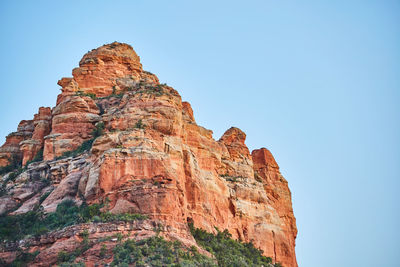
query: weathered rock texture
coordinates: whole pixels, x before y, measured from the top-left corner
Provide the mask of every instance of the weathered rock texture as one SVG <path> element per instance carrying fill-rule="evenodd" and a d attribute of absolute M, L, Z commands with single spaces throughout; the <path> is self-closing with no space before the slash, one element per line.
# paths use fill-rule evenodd
<path fill-rule="evenodd" d="M 179 94 L 172 88 L 159 82 L 156 76 L 143 70 L 139 58 L 130 46 L 116 42 L 91 51 L 82 58 L 78 68 L 73 70 L 73 78 L 63 78 L 58 83 L 62 88 L 55 107 L 50 112 L 50 108 L 41 108 L 33 121 L 22 121 L 17 132 L 9 135 L 6 142 L 0 149 L 0 165 L 7 165 L 7 157 L 13 154 L 22 154 L 24 164 L 33 157 L 40 149 L 44 147 L 44 162 L 32 164 L 13 182 L 6 185 L 9 195 L 2 203 L 5 211 L 13 209 L 13 201 L 23 204 L 14 213 L 24 213 L 33 207 L 45 190 L 52 192 L 42 204 L 46 212 L 52 212 L 63 199 L 73 199 L 80 203 L 84 198 L 89 204 L 100 202 L 106 198 L 110 199 L 109 210 L 113 213 L 132 211 L 148 215 L 150 219 L 161 221 L 177 238 L 190 239 L 187 224 L 192 221 L 195 226 L 214 232 L 216 227 L 228 230 L 235 238 L 245 241 L 251 241 L 275 261 L 281 262 L 285 266 L 297 266 L 295 254 L 295 241 L 297 230 L 291 203 L 291 194 L 286 181 L 279 172 L 279 168 L 271 153 L 265 148 L 255 150 L 251 153 L 245 144 L 246 134 L 237 128 L 230 127 L 218 141 L 213 139 L 212 132 L 196 124 L 190 103 L 183 102 Z M 91 134 L 97 122 L 105 123 L 105 132 L 94 141 L 90 152 L 77 157 L 57 160 L 65 152 L 76 149 L 85 141 L 92 138 Z M 42 258 L 49 262 L 54 262 L 54 253 L 41 252 Z M 51 185 L 36 183 L 37 177 L 51 181 Z M 53 238 L 52 247 L 59 241 Z"/>
<path fill-rule="evenodd" d="M 11 133 L 6 137 L 6 141 L 0 148 L 0 167 L 8 165 L 11 160 L 15 157 L 22 158 L 22 153 L 20 148 L 20 144 L 22 141 L 29 140 L 32 136 L 34 129 L 34 124 L 32 120 L 22 120 L 19 124 L 16 132 Z"/>
<path fill-rule="evenodd" d="M 25 140 L 20 143 L 20 149 L 23 154 L 23 158 L 22 165 L 25 166 L 27 162 L 33 160 L 37 153 L 43 148 L 44 142 L 44 137 L 50 133 L 51 127 L 51 110 L 48 106 L 47 108 L 43 107 L 42 106 L 39 110 L 38 114 L 35 115 L 33 122 L 34 128 L 31 139 Z"/>

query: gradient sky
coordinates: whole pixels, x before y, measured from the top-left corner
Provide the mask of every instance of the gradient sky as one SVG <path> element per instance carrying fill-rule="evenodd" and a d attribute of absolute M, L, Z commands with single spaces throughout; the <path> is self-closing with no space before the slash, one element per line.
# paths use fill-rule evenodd
<path fill-rule="evenodd" d="M 118 1 L 0 1 L 0 70 L 1 74 L 0 95 L 0 136 L 2 142 L 7 134 L 16 130 L 19 120 L 32 118 L 40 106 L 54 106 L 59 92 L 58 79 L 71 76 L 71 71 L 87 51 L 115 40 L 131 44 L 140 56 L 145 69 L 157 74 L 161 82 L 165 82 L 177 89 L 185 100 L 191 103 L 198 123 L 213 131 L 217 139 L 231 126 L 240 127 L 247 135 L 247 144 L 251 150 L 265 146 L 273 153 L 292 191 L 294 211 L 299 232 L 296 249 L 299 267 L 374 266 L 399 266 L 400 250 L 399 195 L 400 181 L 400 1 L 381 0 L 289 1 L 196 1 Z"/>

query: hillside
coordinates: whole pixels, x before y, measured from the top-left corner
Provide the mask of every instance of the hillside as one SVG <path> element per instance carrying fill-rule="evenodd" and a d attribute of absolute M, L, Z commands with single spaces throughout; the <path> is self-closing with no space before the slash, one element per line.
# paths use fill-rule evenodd
<path fill-rule="evenodd" d="M 55 107 L 41 107 L 32 120 L 21 121 L 16 132 L 9 134 L 0 150 L 0 170 L 1 182 L 0 213 L 1 258 L 4 265 L 20 262 L 29 262 L 29 266 L 70 265 L 102 266 L 106 264 L 142 266 L 175 266 L 214 266 L 266 266 L 272 264 L 289 267 L 296 266 L 295 243 L 297 231 L 288 184 L 269 150 L 262 148 L 250 152 L 245 144 L 246 134 L 236 127 L 229 128 L 218 141 L 214 139 L 212 131 L 196 124 L 193 110 L 188 102 L 183 102 L 178 92 L 170 86 L 160 83 L 156 75 L 143 70 L 139 57 L 130 45 L 114 42 L 86 53 L 72 73 L 73 78 L 63 78 L 57 82 L 62 87 Z"/>

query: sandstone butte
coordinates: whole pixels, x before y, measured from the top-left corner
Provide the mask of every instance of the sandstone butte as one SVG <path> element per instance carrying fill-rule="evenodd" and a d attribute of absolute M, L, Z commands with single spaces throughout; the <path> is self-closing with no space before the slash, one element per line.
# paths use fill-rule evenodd
<path fill-rule="evenodd" d="M 160 83 L 155 75 L 142 69 L 139 57 L 130 45 L 114 42 L 95 49 L 84 55 L 77 68 L 73 69 L 71 78 L 63 78 L 57 82 L 62 88 L 54 108 L 41 107 L 32 120 L 21 121 L 16 132 L 9 134 L 0 150 L 0 166 L 5 166 L 13 156 L 20 156 L 24 165 L 43 150 L 43 161 L 32 163 L 15 179 L 5 184 L 6 194 L 0 197 L 0 214 L 22 214 L 33 209 L 45 192 L 51 192 L 41 204 L 45 212 L 52 212 L 62 200 L 71 199 L 80 204 L 84 200 L 90 204 L 109 200 L 108 210 L 112 213 L 135 212 L 147 215 L 151 220 L 128 226 L 120 223 L 100 226 L 89 225 L 90 239 L 119 232 L 124 233 L 131 232 L 144 236 L 153 234 L 151 222 L 161 222 L 166 230 L 163 234 L 167 239 L 180 241 L 189 246 L 196 244 L 188 228 L 188 221 L 199 227 L 213 233 L 216 227 L 228 230 L 235 239 L 251 242 L 267 256 L 287 267 L 297 266 L 295 251 L 295 242 L 297 231 L 288 184 L 280 172 L 279 167 L 270 151 L 264 148 L 250 152 L 245 144 L 246 134 L 238 128 L 229 128 L 218 141 L 213 138 L 212 131 L 196 124 L 192 108 L 188 102 L 183 102 L 178 92 L 171 87 Z M 41 249 L 32 266 L 46 266 L 56 263 L 59 250 L 71 250 L 79 238 L 77 229 L 84 227 L 79 225 L 71 230 L 51 233 L 33 242 L 34 247 Z M 71 157 L 59 158 L 66 152 L 75 150 L 84 142 L 92 138 L 91 133 L 98 123 L 104 124 L 104 133 L 95 139 L 90 151 Z M 95 246 L 86 253 L 84 260 L 88 267 L 94 265 L 99 248 Z M 6 260 L 16 256 L 13 249 L 1 247 L 0 257 Z M 37 181 L 38 177 L 51 181 L 43 186 Z M 7 174 L 0 178 L 6 181 Z"/>

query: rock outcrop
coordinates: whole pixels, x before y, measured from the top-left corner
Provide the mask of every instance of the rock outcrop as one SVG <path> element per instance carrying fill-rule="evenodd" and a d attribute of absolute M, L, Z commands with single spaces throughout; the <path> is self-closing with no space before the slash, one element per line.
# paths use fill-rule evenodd
<path fill-rule="evenodd" d="M 33 121 L 22 121 L 16 133 L 10 134 L 0 150 L 0 166 L 6 166 L 13 155 L 22 156 L 24 166 L 43 148 L 43 161 L 31 164 L 12 181 L 8 181 L 5 186 L 7 194 L 0 201 L 3 212 L 24 213 L 40 204 L 45 212 L 52 212 L 62 200 L 71 199 L 79 204 L 83 201 L 90 204 L 108 201 L 107 209 L 112 213 L 134 212 L 148 215 L 150 220 L 162 222 L 167 230 L 166 235 L 183 240 L 188 244 L 194 244 L 187 226 L 188 222 L 208 231 L 215 231 L 215 227 L 228 230 L 234 238 L 253 243 L 275 262 L 280 262 L 285 266 L 297 266 L 295 253 L 296 223 L 292 210 L 291 195 L 287 182 L 280 173 L 278 165 L 270 152 L 264 148 L 250 152 L 245 144 L 246 134 L 238 128 L 230 127 L 218 141 L 212 138 L 213 132 L 196 124 L 192 108 L 188 102 L 183 102 L 179 94 L 172 87 L 160 83 L 155 75 L 142 70 L 140 60 L 131 46 L 115 42 L 88 52 L 79 63 L 79 68 L 73 69 L 73 78 L 63 78 L 57 83 L 62 87 L 55 108 L 40 108 Z M 71 247 L 65 236 L 59 241 L 56 236 L 50 241 L 36 244 L 42 249 L 38 259 L 48 262 L 55 262 L 54 255 L 64 246 Z M 90 151 L 67 158 L 65 153 L 82 148 L 83 144 L 92 144 Z M 49 192 L 45 200 L 39 201 L 44 192 Z M 111 228 L 114 232 L 121 228 Z"/>
<path fill-rule="evenodd" d="M 20 148 L 20 143 L 31 138 L 33 134 L 34 129 L 34 125 L 33 120 L 22 120 L 19 124 L 16 132 L 11 133 L 6 137 L 6 141 L 0 148 L 0 167 L 4 167 L 17 158 L 19 159 L 22 158 L 22 152 Z"/>
<path fill-rule="evenodd" d="M 115 89 L 114 93 L 118 93 L 122 90 L 118 86 L 118 80 L 123 78 L 130 77 L 133 79 L 139 79 L 142 72 L 142 66 L 140 62 L 140 59 L 130 45 L 114 42 L 114 43 L 100 47 L 91 51 L 84 56 L 79 63 L 79 68 L 75 68 L 72 73 L 73 75 L 73 81 L 76 82 L 77 87 L 85 93 L 92 93 L 99 97 L 109 96 Z"/>
<path fill-rule="evenodd" d="M 23 154 L 22 165 L 25 166 L 27 162 L 33 160 L 39 151 L 43 149 L 44 141 L 44 137 L 50 133 L 51 127 L 51 117 L 52 119 L 51 110 L 49 107 L 40 107 L 38 114 L 35 115 L 33 121 L 34 129 L 32 134 L 32 138 L 20 142 L 20 149 Z"/>

